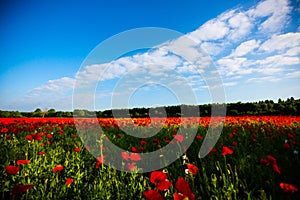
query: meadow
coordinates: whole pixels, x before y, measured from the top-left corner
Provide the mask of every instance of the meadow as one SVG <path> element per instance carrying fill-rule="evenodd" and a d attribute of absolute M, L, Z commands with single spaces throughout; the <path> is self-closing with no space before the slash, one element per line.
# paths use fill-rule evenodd
<path fill-rule="evenodd" d="M 121 130 L 113 118 L 98 118 L 99 124 L 103 133 L 99 135 L 99 146 L 101 154 L 97 157 L 92 156 L 89 151 L 91 147 L 84 144 L 77 133 L 88 136 L 96 131 L 95 127 L 90 124 L 90 119 L 83 119 L 84 129 L 77 130 L 73 118 L 0 118 L 0 199 L 7 199 L 146 199 L 150 200 L 161 199 L 189 200 L 198 199 L 300 199 L 299 189 L 300 185 L 300 161 L 299 153 L 300 131 L 300 117 L 284 116 L 243 116 L 241 117 L 226 117 L 220 138 L 217 143 L 207 156 L 200 159 L 198 153 L 210 123 L 210 117 L 192 118 L 169 118 L 165 120 L 144 118 L 122 119 L 123 126 L 139 131 L 143 134 L 143 127 L 160 130 L 155 136 L 141 139 L 129 136 Z M 185 139 L 177 132 L 181 125 L 195 129 L 197 133 L 192 143 L 176 161 L 161 169 L 145 173 L 139 169 L 140 153 L 152 152 L 160 149 L 170 143 L 180 143 Z M 108 140 L 124 150 L 121 154 L 121 164 L 127 171 L 121 171 L 105 164 L 109 157 L 109 149 L 102 145 L 104 140 Z M 133 119 L 135 126 L 126 124 Z"/>

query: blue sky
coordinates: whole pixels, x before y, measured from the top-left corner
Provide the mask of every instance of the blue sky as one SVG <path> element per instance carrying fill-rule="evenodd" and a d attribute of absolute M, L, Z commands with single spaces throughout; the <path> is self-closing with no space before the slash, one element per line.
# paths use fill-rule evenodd
<path fill-rule="evenodd" d="M 93 67 L 85 66 L 80 67 L 89 54 L 99 43 L 121 32 L 135 28 L 150 27 L 159 27 L 171 29 L 180 32 L 191 39 L 196 43 L 195 48 L 203 50 L 210 56 L 222 79 L 227 102 L 247 101 L 248 102 L 269 99 L 277 100 L 279 98 L 285 99 L 292 96 L 300 99 L 299 83 L 300 79 L 300 32 L 299 1 L 295 0 L 237 1 L 173 1 L 91 1 L 87 3 L 70 1 L 13 1 L 1 1 L 0 12 L 0 56 L 1 60 L 0 77 L 0 110 L 9 110 L 32 111 L 38 108 L 54 108 L 58 110 L 72 110 L 72 95 L 74 84 L 83 72 L 97 74 L 102 63 L 94 63 Z M 157 62 L 173 63 L 173 70 L 181 72 L 193 89 L 198 103 L 210 103 L 211 99 L 205 83 L 199 74 L 191 73 L 191 68 L 175 55 L 162 53 L 158 50 L 140 53 L 136 55 L 132 53 L 118 60 L 105 79 L 96 90 L 95 109 L 111 109 L 112 93 L 120 99 L 126 96 L 113 90 L 120 79 L 130 71 L 129 66 L 142 63 L 155 64 L 150 62 L 155 57 Z M 142 89 L 136 90 L 128 101 L 130 107 L 140 106 L 169 105 L 181 103 L 171 91 L 163 87 L 158 87 L 150 84 Z M 157 72 L 154 67 L 149 74 Z M 166 41 L 166 47 L 170 47 L 170 42 Z"/>

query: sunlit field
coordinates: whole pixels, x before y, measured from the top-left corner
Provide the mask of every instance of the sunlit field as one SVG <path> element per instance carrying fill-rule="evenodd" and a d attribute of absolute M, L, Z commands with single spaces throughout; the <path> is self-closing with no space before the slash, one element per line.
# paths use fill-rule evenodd
<path fill-rule="evenodd" d="M 108 156 L 106 147 L 101 145 L 101 155 L 96 158 L 89 153 L 89 146 L 85 146 L 78 135 L 78 132 L 88 135 L 98 130 L 90 124 L 90 119 L 84 119 L 84 129 L 77 130 L 73 118 L 0 118 L 0 199 L 174 199 L 178 200 L 211 199 L 299 199 L 300 175 L 299 171 L 300 165 L 299 153 L 300 131 L 300 117 L 258 117 L 244 116 L 242 117 L 226 117 L 222 133 L 216 145 L 205 158 L 199 159 L 198 154 L 210 123 L 210 118 L 167 118 L 167 120 L 142 118 L 123 119 L 123 126 L 130 126 L 126 123 L 132 120 L 136 123 L 131 128 L 141 130 L 149 125 L 154 129 L 163 128 L 154 136 L 143 139 L 130 136 L 120 130 L 114 119 L 108 118 L 99 119 L 99 123 L 104 134 L 99 134 L 99 138 L 111 141 L 124 150 L 120 156 L 124 167 L 128 172 L 119 171 L 104 164 Z M 178 131 L 180 125 L 187 126 L 197 129 L 197 134 L 191 146 L 186 149 L 185 153 L 169 166 L 152 172 L 144 173 L 138 168 L 141 158 L 139 153 L 156 151 L 174 141 L 180 143 L 184 139 Z"/>

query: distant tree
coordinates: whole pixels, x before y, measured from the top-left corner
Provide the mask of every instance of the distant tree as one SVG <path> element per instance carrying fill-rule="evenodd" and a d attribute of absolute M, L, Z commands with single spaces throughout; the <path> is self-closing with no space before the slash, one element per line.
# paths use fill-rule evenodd
<path fill-rule="evenodd" d="M 39 108 L 38 108 L 33 112 L 37 113 L 41 113 L 43 111 Z"/>

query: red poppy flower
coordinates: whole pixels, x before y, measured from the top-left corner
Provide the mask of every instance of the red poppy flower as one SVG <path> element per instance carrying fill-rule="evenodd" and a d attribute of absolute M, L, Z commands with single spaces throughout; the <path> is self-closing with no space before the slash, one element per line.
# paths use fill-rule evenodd
<path fill-rule="evenodd" d="M 147 200 L 164 200 L 164 199 L 161 194 L 154 190 L 148 190 L 143 193 L 143 194 Z"/>
<path fill-rule="evenodd" d="M 175 135 L 174 137 L 178 142 L 182 142 L 184 140 L 184 136 L 182 135 Z"/>
<path fill-rule="evenodd" d="M 47 138 L 51 139 L 52 137 L 52 135 L 51 134 L 47 134 Z"/>
<path fill-rule="evenodd" d="M 57 165 L 53 170 L 54 174 L 55 173 L 59 171 L 61 171 L 65 168 L 61 165 Z"/>
<path fill-rule="evenodd" d="M 36 134 L 32 134 L 32 136 L 34 140 L 38 140 L 39 141 L 43 139 L 42 137 L 42 133 L 38 133 Z"/>
<path fill-rule="evenodd" d="M 266 159 L 261 158 L 260 161 L 261 164 L 265 164 L 267 167 L 270 163 L 270 161 Z"/>
<path fill-rule="evenodd" d="M 33 140 L 33 137 L 30 135 L 26 135 L 25 138 L 26 140 L 31 141 Z"/>
<path fill-rule="evenodd" d="M 150 182 L 154 184 L 158 184 L 159 183 L 166 180 L 168 178 L 166 173 L 164 173 L 161 171 L 153 171 L 150 176 Z"/>
<path fill-rule="evenodd" d="M 187 200 L 188 198 L 188 197 L 180 193 L 174 193 L 173 196 L 174 200 Z"/>
<path fill-rule="evenodd" d="M 129 153 L 127 152 L 122 152 L 121 154 L 123 159 L 126 160 L 130 159 L 129 158 Z"/>
<path fill-rule="evenodd" d="M 204 138 L 200 135 L 196 135 L 196 139 L 201 140 Z"/>
<path fill-rule="evenodd" d="M 289 149 L 290 147 L 291 146 L 287 143 L 284 143 L 284 147 L 285 149 Z"/>
<path fill-rule="evenodd" d="M 172 184 L 169 180 L 165 179 L 167 180 L 165 180 L 161 182 L 156 185 L 156 188 L 161 191 L 168 190 L 169 188 Z"/>
<path fill-rule="evenodd" d="M 211 153 L 215 153 L 217 151 L 216 148 L 211 148 L 208 154 L 209 156 Z"/>
<path fill-rule="evenodd" d="M 237 146 L 237 142 L 233 141 L 232 144 L 232 146 Z"/>
<path fill-rule="evenodd" d="M 141 158 L 140 154 L 136 153 L 131 153 L 130 158 L 132 161 L 140 161 L 141 159 Z"/>
<path fill-rule="evenodd" d="M 42 151 L 37 154 L 42 155 L 47 154 L 44 152 Z"/>
<path fill-rule="evenodd" d="M 198 170 L 198 168 L 193 164 L 189 164 L 187 165 L 188 169 L 188 170 L 191 174 L 196 175 Z"/>
<path fill-rule="evenodd" d="M 126 168 L 131 171 L 135 169 L 136 167 L 135 163 L 133 161 L 132 163 L 128 163 L 126 164 Z"/>
<path fill-rule="evenodd" d="M 6 167 L 6 173 L 9 175 L 14 175 L 19 172 L 19 167 L 11 165 L 7 166 Z"/>
<path fill-rule="evenodd" d="M 298 188 L 291 184 L 285 183 L 280 183 L 279 185 L 283 192 L 289 193 L 287 192 L 289 192 L 293 193 L 298 191 Z"/>
<path fill-rule="evenodd" d="M 221 155 L 224 156 L 226 156 L 228 154 L 229 155 L 233 154 L 234 151 L 228 147 L 227 146 L 223 146 Z"/>
<path fill-rule="evenodd" d="M 274 163 L 278 162 L 276 160 L 276 158 L 272 157 L 274 156 L 269 155 L 266 157 L 267 159 L 268 160 L 271 162 Z"/>
<path fill-rule="evenodd" d="M 66 182 L 64 183 L 67 185 L 71 184 L 74 180 L 73 178 L 67 178 Z"/>
<path fill-rule="evenodd" d="M 133 146 L 132 145 L 131 151 L 135 153 L 138 153 L 138 150 Z"/>
<path fill-rule="evenodd" d="M 147 142 L 145 140 L 141 140 L 140 143 L 142 146 L 146 146 Z"/>
<path fill-rule="evenodd" d="M 80 152 L 81 149 L 78 147 L 73 149 L 77 152 Z"/>
<path fill-rule="evenodd" d="M 16 164 L 17 162 L 17 165 L 28 164 L 30 163 L 30 160 L 17 160 Z"/>
<path fill-rule="evenodd" d="M 0 132 L 5 133 L 9 132 L 7 131 L 9 130 L 5 127 L 3 127 L 0 131 Z"/>
<path fill-rule="evenodd" d="M 27 191 L 33 187 L 34 185 L 35 184 L 32 184 L 28 185 L 15 185 L 11 192 L 13 193 L 11 194 L 23 193 Z"/>
<path fill-rule="evenodd" d="M 95 166 L 95 168 L 99 168 L 99 167 L 103 162 L 104 164 L 104 160 L 105 156 L 101 156 L 103 157 L 100 157 L 96 160 L 98 160 Z"/>
<path fill-rule="evenodd" d="M 195 198 L 195 196 L 190 188 L 189 184 L 188 183 L 185 179 L 181 177 L 181 178 L 178 179 L 175 185 L 175 187 L 178 193 L 180 193 L 185 196 L 187 196 L 189 200 L 194 200 Z"/>
<path fill-rule="evenodd" d="M 273 164 L 273 169 L 277 174 L 281 174 L 281 170 L 280 169 L 276 163 Z"/>

